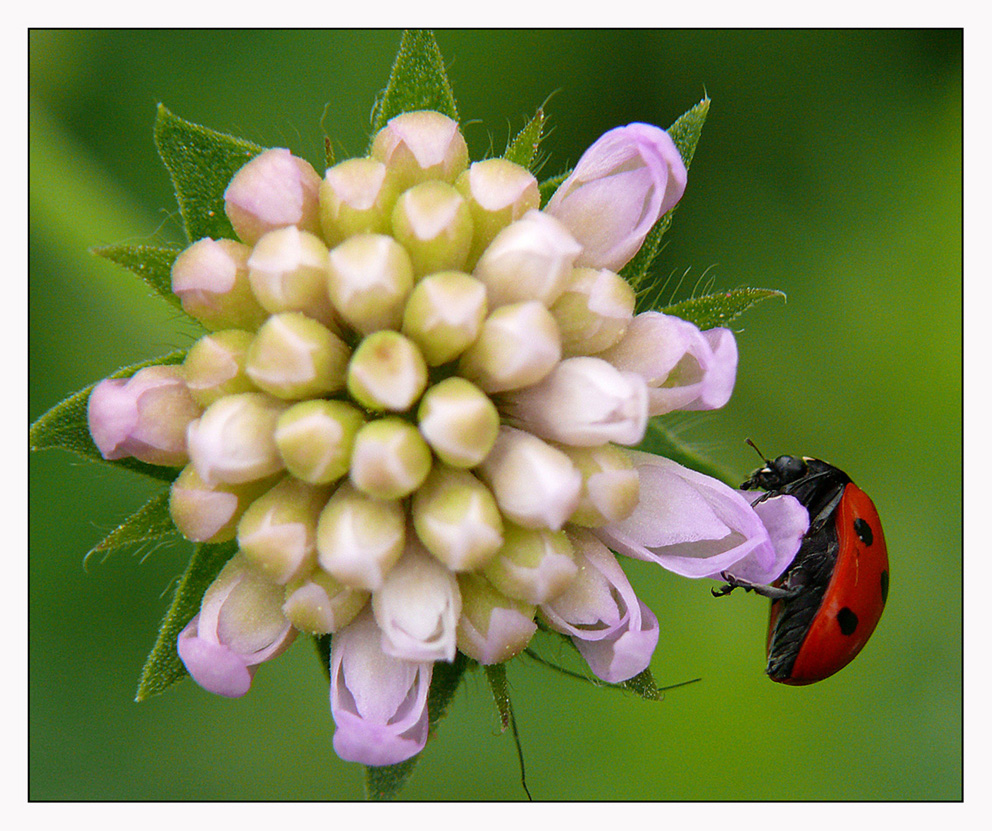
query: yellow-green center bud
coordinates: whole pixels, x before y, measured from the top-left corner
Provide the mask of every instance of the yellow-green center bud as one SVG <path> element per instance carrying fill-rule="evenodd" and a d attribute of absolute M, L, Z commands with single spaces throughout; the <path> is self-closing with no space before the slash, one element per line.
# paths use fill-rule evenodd
<path fill-rule="evenodd" d="M 272 314 L 283 312 L 300 312 L 333 328 L 333 313 L 327 291 L 327 265 L 328 249 L 318 237 L 291 225 L 266 233 L 256 244 L 248 260 L 249 278 L 252 290 L 262 307 Z"/>
<path fill-rule="evenodd" d="M 328 169 L 319 190 L 320 214 L 321 226 L 326 240 L 332 248 L 352 235 L 367 233 L 386 234 L 390 232 L 390 216 L 397 193 L 387 181 L 387 170 L 382 162 L 368 158 L 347 160 Z"/>
<path fill-rule="evenodd" d="M 351 459 L 350 478 L 355 487 L 369 496 L 381 499 L 399 499 L 408 495 L 420 486 L 430 471 L 432 459 L 429 447 L 414 426 L 395 416 L 370 421 L 362 427 L 356 435 Z"/>
<path fill-rule="evenodd" d="M 639 502 L 639 476 L 629 455 L 615 445 L 607 444 L 597 447 L 559 447 L 570 459 L 582 476 L 582 488 L 578 506 L 569 521 L 586 527 L 598 527 L 622 521 L 631 515 Z"/>
<path fill-rule="evenodd" d="M 330 297 L 337 311 L 350 326 L 363 335 L 383 329 L 400 329 L 404 307 L 413 285 L 413 266 L 405 249 L 391 237 L 377 234 L 362 234 L 351 237 L 330 251 L 328 259 L 329 267 L 328 288 Z"/>
<path fill-rule="evenodd" d="M 619 341 L 633 317 L 636 299 L 634 290 L 627 281 L 615 273 L 606 269 L 576 268 L 572 273 L 570 284 L 550 308 L 561 333 L 563 356 L 592 355 L 605 350 Z"/>
<path fill-rule="evenodd" d="M 534 606 L 508 597 L 500 592 L 482 577 L 476 574 L 458 574 L 458 583 L 462 601 L 462 612 L 457 631 L 457 646 L 460 651 L 484 665 L 502 663 L 522 651 L 527 646 L 537 627 L 533 619 L 536 611 Z"/>
<path fill-rule="evenodd" d="M 483 461 L 495 443 L 499 426 L 499 413 L 489 397 L 469 381 L 459 377 L 451 377 L 427 389 L 418 409 L 419 429 L 439 458 L 448 465 L 459 468 L 475 467 Z"/>
<path fill-rule="evenodd" d="M 261 389 L 279 398 L 290 400 L 296 400 L 323 395 L 343 388 L 350 353 L 346 344 L 322 324 L 298 312 L 287 312 L 271 316 L 259 330 L 248 351 L 246 369 L 248 377 Z"/>
<path fill-rule="evenodd" d="M 205 408 L 223 396 L 253 391 L 257 389 L 245 372 L 248 349 L 254 337 L 252 333 L 245 330 L 230 329 L 212 333 L 201 338 L 191 347 L 183 363 L 183 369 L 188 390 L 197 404 Z"/>
<path fill-rule="evenodd" d="M 487 313 L 486 289 L 481 282 L 463 272 L 447 271 L 430 275 L 420 280 L 414 288 L 404 310 L 402 332 L 417 344 L 429 365 L 436 366 L 449 362 L 460 355 L 478 336 Z"/>
<path fill-rule="evenodd" d="M 473 231 L 471 218 L 467 203 L 452 185 L 438 181 L 428 181 L 415 186 L 404 192 L 397 201 L 392 216 L 392 227 L 395 238 L 403 244 L 410 256 L 416 277 L 447 270 L 459 270 L 464 268 L 471 245 Z"/>
<path fill-rule="evenodd" d="M 541 604 L 557 596 L 568 588 L 578 571 L 572 545 L 564 531 L 553 532 L 547 529 L 528 529 L 508 523 L 504 524 L 504 545 L 485 569 L 485 576 L 493 585 L 507 596 L 535 604 Z"/>
<path fill-rule="evenodd" d="M 412 341 L 395 331 L 383 330 L 366 337 L 354 352 L 347 373 L 347 389 L 354 399 L 371 410 L 401 412 L 409 410 L 420 397 L 426 387 L 428 378 L 426 362 L 420 352 Z"/>
<path fill-rule="evenodd" d="M 355 437 L 366 419 L 361 411 L 346 402 L 327 400 L 311 400 L 292 405 L 278 420 L 275 432 L 276 445 L 288 471 L 297 478 L 312 484 L 329 484 L 348 474 Z"/>
<path fill-rule="evenodd" d="M 334 633 L 352 621 L 365 605 L 370 596 L 367 591 L 351 589 L 342 584 L 326 572 L 318 568 L 304 578 L 295 580 L 287 585 L 282 611 L 296 629 L 314 634 Z"/>

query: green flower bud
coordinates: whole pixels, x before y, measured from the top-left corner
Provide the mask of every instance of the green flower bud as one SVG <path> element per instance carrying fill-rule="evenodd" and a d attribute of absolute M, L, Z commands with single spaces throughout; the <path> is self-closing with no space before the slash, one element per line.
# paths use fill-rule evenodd
<path fill-rule="evenodd" d="M 398 499 L 408 495 L 420 486 L 430 471 L 432 459 L 429 447 L 415 427 L 398 417 L 387 417 L 366 423 L 356 434 L 351 461 L 350 478 L 355 487 L 369 496 L 381 499 Z"/>
<path fill-rule="evenodd" d="M 186 539 L 200 543 L 211 543 L 222 542 L 234 538 L 239 521 L 254 499 L 266 491 L 275 481 L 274 477 L 238 484 L 216 483 L 210 486 L 200 477 L 194 466 L 187 465 L 173 483 L 170 490 L 169 510 L 173 521 L 180 532 Z"/>
<path fill-rule="evenodd" d="M 398 192 L 387 180 L 387 171 L 385 165 L 374 159 L 348 159 L 328 169 L 319 190 L 321 226 L 326 240 L 331 247 L 336 246 L 349 237 L 358 234 L 388 234 L 390 230 L 390 216 Z"/>
<path fill-rule="evenodd" d="M 418 282 L 410 296 L 403 313 L 402 332 L 417 344 L 429 365 L 437 366 L 457 358 L 478 336 L 487 313 L 486 290 L 482 283 L 465 273 L 454 271 L 446 271 L 427 276 Z"/>
<path fill-rule="evenodd" d="M 563 356 L 594 355 L 610 347 L 620 340 L 633 316 L 635 305 L 635 292 L 628 282 L 615 273 L 606 269 L 577 268 L 572 271 L 570 284 L 549 309 L 561 332 Z"/>
<path fill-rule="evenodd" d="M 287 584 L 282 612 L 295 628 L 313 634 L 326 634 L 336 632 L 352 621 L 366 604 L 370 596 L 369 592 L 350 588 L 342 584 L 319 567 L 305 577 Z"/>
<path fill-rule="evenodd" d="M 294 226 L 288 226 L 265 234 L 255 246 L 248 260 L 249 278 L 252 290 L 262 307 L 272 314 L 283 312 L 300 312 L 328 326 L 333 326 L 333 313 L 327 291 L 327 266 L 328 249 L 319 238 Z"/>
<path fill-rule="evenodd" d="M 230 329 L 212 333 L 201 338 L 191 347 L 184 361 L 183 366 L 187 387 L 194 400 L 202 407 L 206 407 L 224 396 L 258 390 L 245 372 L 248 349 L 254 337 L 253 333 L 243 330 Z"/>
<path fill-rule="evenodd" d="M 452 571 L 470 571 L 483 567 L 503 545 L 503 525 L 498 507 L 491 492 L 469 472 L 450 468 L 436 467 L 414 496 L 412 504 L 413 524 L 418 536 L 428 550 Z"/>
<path fill-rule="evenodd" d="M 381 586 L 385 575 L 398 560 L 404 547 L 406 518 L 402 504 L 397 501 L 374 499 L 363 494 L 345 481 L 327 503 L 318 520 L 317 540 L 318 560 L 321 567 L 341 583 L 352 588 L 373 591 Z"/>
<path fill-rule="evenodd" d="M 535 604 L 541 604 L 557 596 L 568 588 L 578 571 L 572 545 L 564 531 L 553 532 L 547 529 L 528 529 L 508 523 L 504 524 L 504 544 L 485 570 L 485 576 L 493 585 L 507 596 Z"/>
<path fill-rule="evenodd" d="M 459 468 L 474 467 L 482 462 L 493 447 L 498 433 L 500 418 L 496 407 L 485 393 L 465 379 L 455 376 L 443 380 L 426 391 L 418 409 L 419 430 L 437 456 L 448 465 Z"/>
<path fill-rule="evenodd" d="M 471 217 L 465 200 L 453 186 L 440 181 L 428 181 L 415 186 L 404 192 L 397 201 L 392 216 L 393 235 L 406 249 L 410 256 L 416 277 L 441 271 L 463 269 L 471 244 L 473 231 Z"/>
<path fill-rule="evenodd" d="M 346 344 L 322 324 L 300 313 L 288 312 L 272 316 L 260 329 L 248 352 L 246 370 L 249 377 L 259 388 L 279 398 L 292 400 L 319 396 L 342 389 L 350 354 Z"/>
<path fill-rule="evenodd" d="M 184 250 L 176 257 L 171 270 L 172 291 L 180 298 L 184 310 L 209 329 L 243 328 L 254 330 L 266 317 L 265 311 L 259 304 L 251 290 L 247 264 L 251 249 L 243 244 L 229 239 L 213 240 L 205 237 Z"/>
<path fill-rule="evenodd" d="M 413 266 L 405 249 L 391 237 L 374 234 L 362 234 L 351 237 L 330 251 L 328 260 L 329 266 L 328 288 L 330 297 L 337 311 L 348 324 L 360 333 L 367 334 L 383 329 L 400 329 L 404 307 L 413 285 Z"/>
<path fill-rule="evenodd" d="M 484 665 L 502 663 L 524 650 L 537 628 L 534 620 L 535 606 L 505 596 L 482 577 L 476 574 L 458 574 L 458 584 L 462 599 L 462 612 L 457 631 L 457 646 L 460 651 Z"/>
<path fill-rule="evenodd" d="M 404 113 L 390 119 L 386 126 L 375 136 L 372 147 L 372 156 L 386 164 L 389 178 L 400 192 L 420 182 L 436 179 L 452 183 L 468 165 L 468 148 L 455 121 L 437 112 L 424 110 Z"/>
<path fill-rule="evenodd" d="M 574 447 L 559 445 L 559 449 L 567 455 L 582 477 L 582 486 L 578 506 L 568 521 L 586 527 L 599 527 L 624 520 L 633 512 L 638 503 L 640 493 L 638 473 L 629 455 L 615 445 L 608 444 L 597 447 Z"/>
<path fill-rule="evenodd" d="M 419 399 L 427 384 L 427 366 L 422 355 L 412 341 L 395 331 L 383 330 L 366 337 L 355 351 L 347 368 L 347 389 L 354 399 L 371 410 L 381 411 L 406 412 Z"/>
<path fill-rule="evenodd" d="M 331 484 L 348 473 L 355 437 L 366 419 L 360 410 L 345 402 L 329 400 L 311 400 L 292 405 L 278 420 L 275 432 L 276 445 L 288 471 L 297 478 L 312 484 Z"/>

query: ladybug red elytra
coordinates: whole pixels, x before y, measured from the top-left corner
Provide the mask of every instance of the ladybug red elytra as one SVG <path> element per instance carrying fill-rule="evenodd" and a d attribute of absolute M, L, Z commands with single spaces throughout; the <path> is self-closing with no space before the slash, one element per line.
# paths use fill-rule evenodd
<path fill-rule="evenodd" d="M 767 640 L 767 675 L 774 681 L 791 685 L 805 685 L 827 678 L 846 666 L 864 646 L 880 619 L 888 595 L 889 569 L 886 544 L 875 504 L 843 471 L 818 459 L 782 455 L 754 472 L 741 488 L 767 490 L 761 499 L 785 494 L 793 496 L 809 510 L 810 524 L 793 562 L 772 586 L 757 585 L 722 574 L 728 584 L 712 592 L 717 596 L 729 594 L 735 587 L 754 591 L 772 599 Z"/>

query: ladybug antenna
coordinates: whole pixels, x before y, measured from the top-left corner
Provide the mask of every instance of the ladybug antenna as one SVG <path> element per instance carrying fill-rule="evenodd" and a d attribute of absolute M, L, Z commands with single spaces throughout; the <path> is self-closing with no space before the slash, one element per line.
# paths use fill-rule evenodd
<path fill-rule="evenodd" d="M 771 463 L 758 448 L 755 444 L 750 438 L 746 438 L 746 443 L 751 447 L 752 447 L 762 460 L 765 464 Z"/>

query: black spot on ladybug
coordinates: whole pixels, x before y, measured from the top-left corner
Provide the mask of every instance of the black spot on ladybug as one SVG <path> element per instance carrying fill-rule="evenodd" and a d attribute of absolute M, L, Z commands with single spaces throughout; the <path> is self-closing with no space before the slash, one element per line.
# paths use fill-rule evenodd
<path fill-rule="evenodd" d="M 887 600 L 889 585 L 889 575 L 887 570 L 882 570 L 880 577 L 880 581 L 883 606 Z"/>
<path fill-rule="evenodd" d="M 863 519 L 859 518 L 854 520 L 853 524 L 855 532 L 860 540 L 867 545 L 871 545 L 873 541 L 873 535 L 870 525 Z"/>
<path fill-rule="evenodd" d="M 845 606 L 838 613 L 837 620 L 843 635 L 848 636 L 854 633 L 858 625 L 858 617 L 850 608 Z"/>

